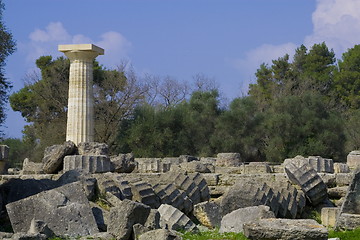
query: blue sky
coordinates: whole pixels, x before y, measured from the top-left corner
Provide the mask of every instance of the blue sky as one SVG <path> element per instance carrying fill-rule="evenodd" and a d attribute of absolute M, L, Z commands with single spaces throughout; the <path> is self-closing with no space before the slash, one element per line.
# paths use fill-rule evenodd
<path fill-rule="evenodd" d="M 360 1 L 356 0 L 70 0 L 3 0 L 6 8 L 3 17 L 6 25 L 11 31 L 18 45 L 17 52 L 7 59 L 6 76 L 14 85 L 13 91 L 18 91 L 23 85 L 26 74 L 35 70 L 35 60 L 40 56 L 45 55 L 62 56 L 57 50 L 57 44 L 86 43 L 93 43 L 105 49 L 105 55 L 96 59 L 107 68 L 114 68 L 124 60 L 129 61 L 140 75 L 146 73 L 158 76 L 171 76 L 180 81 L 191 82 L 193 76 L 200 73 L 216 80 L 223 95 L 230 100 L 247 93 L 248 84 L 255 81 L 254 73 L 262 62 L 268 63 L 286 53 L 292 54 L 295 48 L 304 43 L 308 48 L 313 44 L 325 41 L 328 46 L 333 48 L 339 59 L 344 51 L 360 42 Z M 8 137 L 21 137 L 21 131 L 25 123 L 19 113 L 14 113 L 9 106 L 7 122 L 2 128 Z"/>

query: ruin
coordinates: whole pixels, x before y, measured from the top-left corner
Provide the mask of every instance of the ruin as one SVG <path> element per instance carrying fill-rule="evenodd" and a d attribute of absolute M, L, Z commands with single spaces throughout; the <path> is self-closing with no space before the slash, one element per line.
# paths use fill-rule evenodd
<path fill-rule="evenodd" d="M 93 97 L 93 90 L 92 86 L 93 76 L 93 60 L 99 55 L 103 55 L 105 50 L 92 44 L 75 44 L 73 45 L 59 45 L 58 50 L 66 55 L 70 60 L 69 92 L 68 103 L 67 124 L 66 141 L 71 141 L 78 145 L 81 142 L 94 142 L 94 120 Z"/>

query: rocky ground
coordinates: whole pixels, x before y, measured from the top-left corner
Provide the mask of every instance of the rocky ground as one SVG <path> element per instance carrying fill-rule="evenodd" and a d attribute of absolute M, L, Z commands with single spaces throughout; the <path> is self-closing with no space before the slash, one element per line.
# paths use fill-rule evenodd
<path fill-rule="evenodd" d="M 47 148 L 42 163 L 35 163 L 26 159 L 21 170 L 8 169 L 0 178 L 0 208 L 0 239 L 47 239 L 54 236 L 102 239 L 181 239 L 181 232 L 218 228 L 223 232 L 242 232 L 250 239 L 328 239 L 328 227 L 335 227 L 339 229 L 353 229 L 360 226 L 360 206 L 358 202 L 360 191 L 360 171 L 352 170 L 360 161 L 360 154 L 356 151 L 349 154 L 348 163 L 335 163 L 330 159 L 315 156 L 286 159 L 282 165 L 271 165 L 263 162 L 246 164 L 241 161 L 241 156 L 236 153 L 219 153 L 216 158 L 198 158 L 186 155 L 170 158 L 136 158 L 131 154 L 121 154 L 117 156 L 108 156 L 107 145 L 99 143 L 82 143 L 76 146 L 71 142 L 67 142 L 62 145 L 57 145 Z M 0 146 L 0 163 L 7 160 L 8 149 L 4 146 Z M 306 219 L 315 212 L 321 213 L 322 225 L 312 219 Z"/>

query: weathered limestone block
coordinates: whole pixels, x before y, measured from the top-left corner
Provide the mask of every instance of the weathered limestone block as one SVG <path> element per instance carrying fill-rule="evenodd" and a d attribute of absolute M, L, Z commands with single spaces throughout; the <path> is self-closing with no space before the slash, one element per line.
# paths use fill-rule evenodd
<path fill-rule="evenodd" d="M 253 206 L 260 205 L 264 205 L 269 206 L 272 212 L 276 215 L 277 217 L 280 206 L 280 193 L 275 191 L 265 183 L 264 183 L 262 187 L 260 188 L 255 197 L 256 203 L 257 204 Z M 285 201 L 284 204 L 287 204 Z M 286 206 L 282 207 L 285 208 L 286 208 Z"/>
<path fill-rule="evenodd" d="M 210 173 L 215 171 L 215 170 L 214 166 L 209 164 L 205 164 L 199 161 L 192 161 L 190 162 L 184 162 L 179 165 L 180 168 L 189 173 L 195 173 L 193 172 L 204 173 Z"/>
<path fill-rule="evenodd" d="M 360 151 L 358 150 L 354 151 L 352 151 L 348 154 L 347 159 L 347 165 L 350 167 L 348 168 L 354 169 L 360 166 Z"/>
<path fill-rule="evenodd" d="M 110 233 L 116 237 L 116 239 L 125 240 L 130 239 L 132 231 L 133 225 L 137 223 L 144 225 L 150 213 L 150 207 L 144 204 L 137 202 L 131 201 L 126 199 L 116 206 L 110 209 L 110 214 L 109 218 L 108 231 Z"/>
<path fill-rule="evenodd" d="M 283 164 L 286 168 L 287 163 L 291 163 L 300 168 L 302 166 L 305 164 L 309 164 L 316 172 L 330 173 L 334 173 L 334 164 L 332 159 L 326 159 L 319 156 L 310 156 L 306 158 L 302 156 L 296 156 L 295 158 L 287 159 L 285 159 Z"/>
<path fill-rule="evenodd" d="M 143 234 L 138 237 L 138 240 L 181 240 L 182 238 L 174 232 L 166 229 L 155 229 L 157 230 L 152 230 L 147 232 Z"/>
<path fill-rule="evenodd" d="M 226 175 L 230 174 L 234 174 L 238 175 L 243 173 L 243 169 L 240 167 L 239 166 L 235 167 L 227 167 L 219 166 L 215 166 L 215 173 L 218 174 Z M 240 166 L 242 166 L 241 164 Z"/>
<path fill-rule="evenodd" d="M 43 192 L 18 201 L 7 204 L 6 207 L 14 232 L 27 232 L 30 227 L 31 221 L 33 219 L 38 219 L 43 221 L 55 235 L 62 236 L 67 235 L 76 237 L 77 236 L 82 236 L 91 235 L 98 232 L 97 226 L 88 201 L 82 188 L 78 183 L 71 183 L 58 188 Z"/>
<path fill-rule="evenodd" d="M 194 206 L 193 214 L 198 221 L 203 225 L 209 228 L 221 227 L 220 226 L 221 218 L 220 211 L 220 207 L 217 203 L 206 201 L 208 202 L 202 202 L 195 205 Z"/>
<path fill-rule="evenodd" d="M 56 173 L 61 170 L 62 170 L 63 166 L 63 161 L 65 156 L 75 153 L 76 149 L 76 147 L 74 143 L 70 141 L 66 141 L 63 145 L 54 145 L 46 148 L 44 152 L 44 156 L 42 160 L 43 164 L 43 169 L 45 173 Z"/>
<path fill-rule="evenodd" d="M 253 222 L 263 218 L 275 218 L 275 214 L 272 212 L 268 206 L 260 205 L 258 206 L 257 206 L 242 208 L 236 210 L 226 215 L 222 218 L 221 223 L 220 232 L 243 232 L 243 224 Z"/>
<path fill-rule="evenodd" d="M 336 185 L 340 187 L 341 186 L 346 186 L 350 185 L 352 181 L 353 175 L 352 173 L 337 173 L 339 174 L 335 174 L 335 179 Z"/>
<path fill-rule="evenodd" d="M 10 148 L 6 145 L 0 145 L 0 161 L 7 161 L 9 157 L 9 152 Z"/>
<path fill-rule="evenodd" d="M 193 208 L 193 204 L 191 200 L 189 199 L 184 191 L 177 189 L 175 185 L 171 184 L 163 185 L 158 184 L 153 187 L 156 194 L 160 199 L 161 204 L 167 204 L 172 206 L 187 214 L 191 212 Z"/>
<path fill-rule="evenodd" d="M 160 226 L 163 228 L 169 227 L 167 228 L 175 231 L 180 230 L 191 231 L 196 230 L 196 226 L 186 215 L 176 208 L 170 205 L 165 204 L 161 204 L 158 210 L 160 214 Z"/>
<path fill-rule="evenodd" d="M 114 172 L 123 173 L 131 173 L 136 167 L 136 163 L 134 157 L 135 156 L 131 153 L 126 153 L 128 154 L 120 154 L 117 156 L 111 156 L 110 159 L 113 165 L 114 171 Z"/>
<path fill-rule="evenodd" d="M 9 179 L 5 184 L 0 185 L 0 190 L 3 200 L 4 205 L 13 202 L 26 198 L 39 193 L 43 191 L 49 190 L 55 188 L 57 185 L 54 181 L 47 179 L 38 180 L 34 179 L 27 179 L 23 180 L 21 179 L 11 178 L 13 179 Z"/>
<path fill-rule="evenodd" d="M 348 190 L 348 186 L 344 186 L 340 187 L 328 188 L 328 195 L 330 199 L 334 199 L 332 198 L 338 199 L 346 196 L 346 194 Z"/>
<path fill-rule="evenodd" d="M 184 191 L 186 194 L 191 200 L 193 204 L 197 204 L 197 203 L 201 202 L 201 198 L 200 191 L 199 187 L 196 184 L 194 180 L 182 173 L 181 172 L 177 173 L 173 172 L 169 172 L 167 176 L 167 180 L 172 180 L 176 187 Z"/>
<path fill-rule="evenodd" d="M 114 196 L 120 200 L 126 199 L 125 198 L 122 192 L 115 181 L 111 179 L 104 178 L 100 178 L 98 181 L 98 187 L 100 194 L 105 195 L 107 194 L 105 193 L 110 193 Z"/>
<path fill-rule="evenodd" d="M 200 202 L 207 201 L 210 199 L 210 192 L 206 181 L 202 174 L 198 173 L 190 173 L 189 175 L 188 173 L 189 178 L 194 181 L 194 182 L 200 193 Z"/>
<path fill-rule="evenodd" d="M 23 167 L 21 173 L 22 174 L 40 174 L 44 173 L 43 168 L 43 163 L 36 163 L 31 161 L 27 158 L 25 158 L 23 162 Z"/>
<path fill-rule="evenodd" d="M 172 164 L 164 162 L 159 158 L 135 158 L 136 163 L 137 161 L 137 166 L 136 168 L 137 172 L 142 173 L 155 173 L 160 172 L 160 173 L 169 171 Z"/>
<path fill-rule="evenodd" d="M 292 182 L 300 186 L 311 203 L 311 204 L 315 206 L 320 203 L 324 201 L 327 197 L 327 188 L 325 184 L 320 177 L 316 172 L 310 165 L 305 163 L 301 167 L 297 167 L 295 164 L 289 163 L 285 166 L 285 170 L 287 175 Z"/>
<path fill-rule="evenodd" d="M 342 229 L 353 229 L 359 227 L 360 227 L 360 169 L 358 168 L 354 172 L 351 184 L 349 186 L 348 191 L 345 197 L 345 199 L 341 207 L 339 215 L 337 220 L 336 227 Z"/>
<path fill-rule="evenodd" d="M 349 167 L 346 163 L 334 163 L 334 173 L 348 173 L 350 172 L 350 168 Z"/>
<path fill-rule="evenodd" d="M 199 159 L 197 157 L 189 155 L 180 155 L 179 158 L 179 162 L 181 163 L 185 162 L 198 161 Z"/>
<path fill-rule="evenodd" d="M 217 155 L 216 166 L 232 167 L 236 167 L 240 166 L 242 162 L 241 158 L 240 153 L 218 153 Z"/>
<path fill-rule="evenodd" d="M 271 171 L 274 173 L 285 173 L 285 169 L 283 165 L 274 165 L 272 166 L 271 167 Z"/>
<path fill-rule="evenodd" d="M 334 227 L 336 223 L 336 219 L 340 210 L 340 208 L 336 207 L 325 207 L 321 209 L 321 221 L 322 225 L 326 226 L 327 227 Z"/>
<path fill-rule="evenodd" d="M 102 208 L 100 206 L 93 202 L 89 202 L 91 207 L 92 212 L 94 216 L 95 220 L 99 230 L 103 232 L 106 232 L 107 230 L 107 225 L 109 217 L 110 212 L 109 211 Z"/>
<path fill-rule="evenodd" d="M 208 186 L 214 186 L 218 185 L 219 181 L 219 174 L 211 173 L 207 173 L 209 174 L 204 174 L 202 175 L 204 178 Z"/>
<path fill-rule="evenodd" d="M 145 182 L 142 181 L 130 184 L 131 186 L 133 197 L 132 195 L 132 200 L 140 202 L 149 206 L 152 208 L 158 208 L 160 205 L 160 201 L 158 197 L 155 193 L 153 189 L 150 184 L 149 184 Z"/>
<path fill-rule="evenodd" d="M 310 219 L 281 219 L 269 218 L 267 219 L 260 219 L 251 223 L 245 223 L 243 227 L 245 236 L 250 239 L 254 239 L 271 240 L 275 239 L 280 240 L 328 240 L 328 230 L 323 226 L 319 224 L 314 220 Z"/>
<path fill-rule="evenodd" d="M 80 183 L 84 190 L 88 200 L 94 200 L 96 191 L 97 189 L 97 179 L 90 175 L 90 174 L 75 170 L 70 170 L 61 175 L 61 176 L 56 182 L 57 185 L 60 186 L 71 183 L 76 182 Z"/>
<path fill-rule="evenodd" d="M 69 156 L 64 157 L 64 171 L 75 170 L 80 170 L 89 173 L 99 173 L 110 172 L 111 170 L 111 164 L 110 160 L 107 156 L 103 155 L 92 156 L 86 155 L 73 155 Z"/>
<path fill-rule="evenodd" d="M 83 155 L 94 156 L 103 155 L 107 156 L 109 151 L 108 149 L 108 145 L 104 143 L 92 142 L 81 142 L 77 145 L 78 151 L 78 155 Z"/>
<path fill-rule="evenodd" d="M 261 162 L 252 162 L 247 165 L 244 165 L 240 166 L 243 174 L 258 174 L 271 173 L 271 169 L 269 165 L 267 163 Z"/>

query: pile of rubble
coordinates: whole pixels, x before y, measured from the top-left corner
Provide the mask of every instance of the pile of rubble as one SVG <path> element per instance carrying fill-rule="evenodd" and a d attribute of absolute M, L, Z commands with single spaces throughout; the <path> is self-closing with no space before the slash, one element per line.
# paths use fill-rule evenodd
<path fill-rule="evenodd" d="M 91 237 L 95 239 L 181 239 L 181 234 L 177 231 L 196 231 L 203 228 L 220 228 L 220 232 L 242 232 L 250 239 L 327 239 L 328 233 L 327 227 L 336 227 L 340 229 L 353 229 L 360 226 L 360 206 L 358 202 L 360 191 L 360 171 L 350 171 L 349 166 L 353 168 L 360 163 L 360 156 L 356 151 L 349 154 L 349 165 L 343 163 L 335 163 L 330 159 L 312 156 L 306 158 L 299 156 L 292 159 L 286 159 L 282 165 L 275 166 L 264 163 L 243 163 L 239 153 L 221 153 L 215 158 L 198 158 L 185 155 L 174 158 L 136 158 L 131 154 L 122 154 L 108 157 L 107 145 L 98 143 L 81 143 L 76 146 L 71 142 L 67 142 L 62 145 L 57 145 L 47 148 L 42 163 L 36 163 L 25 159 L 21 173 L 14 175 L 1 175 L 0 196 L 0 239 L 47 239 L 53 236 L 72 237 Z M 304 219 L 310 210 L 322 211 L 322 225 L 311 219 Z M 9 148 L 0 145 L 0 164 L 7 161 Z"/>

